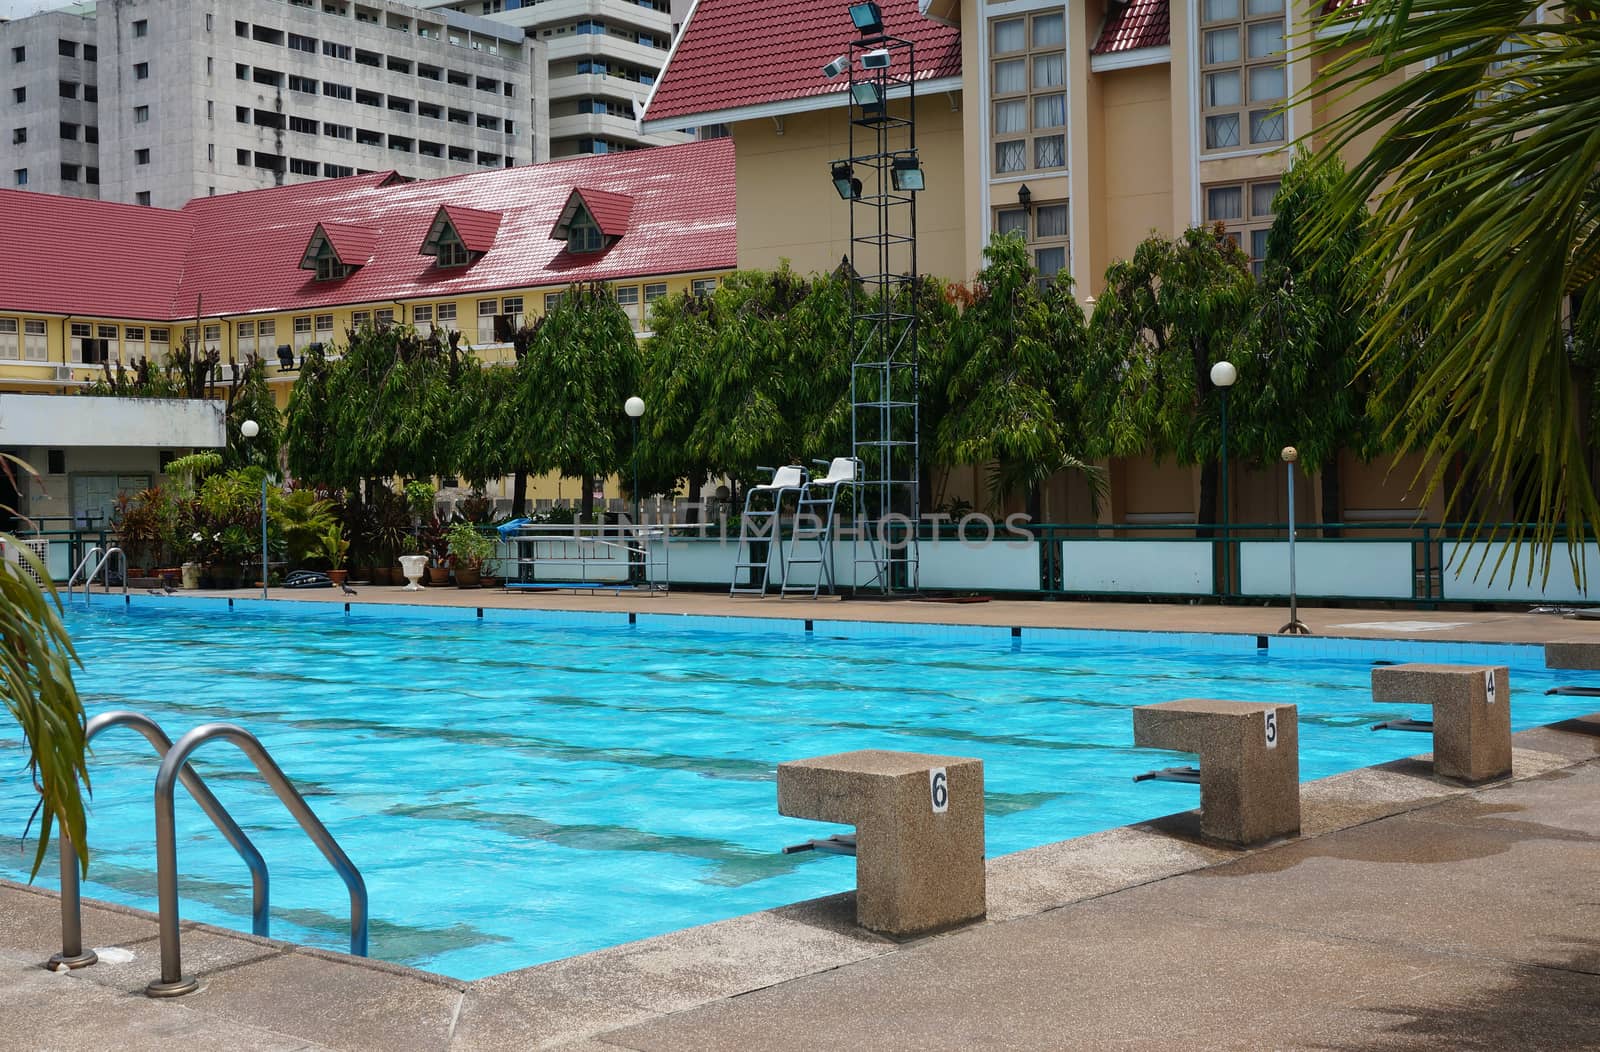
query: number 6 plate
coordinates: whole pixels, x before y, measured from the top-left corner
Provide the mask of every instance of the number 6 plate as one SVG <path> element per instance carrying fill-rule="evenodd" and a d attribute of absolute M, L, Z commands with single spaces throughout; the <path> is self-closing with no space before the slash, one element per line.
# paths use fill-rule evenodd
<path fill-rule="evenodd" d="M 932 813 L 939 814 L 948 812 L 949 794 L 946 767 L 934 768 L 929 771 Z"/>

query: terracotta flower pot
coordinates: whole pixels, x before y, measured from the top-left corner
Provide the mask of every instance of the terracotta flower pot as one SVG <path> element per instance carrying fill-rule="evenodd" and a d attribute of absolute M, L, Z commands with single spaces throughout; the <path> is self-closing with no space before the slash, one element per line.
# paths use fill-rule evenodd
<path fill-rule="evenodd" d="M 455 573 L 456 583 L 459 588 L 479 588 L 481 583 L 481 571 L 477 569 L 468 569 L 457 566 Z"/>
<path fill-rule="evenodd" d="M 429 565 L 427 569 L 427 585 L 443 586 L 448 584 L 450 571 L 449 566 Z"/>
<path fill-rule="evenodd" d="M 327 572 L 329 579 L 337 586 L 342 586 L 346 583 L 349 572 L 347 569 L 334 569 Z"/>

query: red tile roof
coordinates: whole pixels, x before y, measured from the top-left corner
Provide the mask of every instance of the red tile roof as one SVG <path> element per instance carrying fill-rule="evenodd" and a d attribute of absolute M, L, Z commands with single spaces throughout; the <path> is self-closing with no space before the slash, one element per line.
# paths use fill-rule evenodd
<path fill-rule="evenodd" d="M 698 0 L 648 101 L 644 118 L 649 121 L 696 118 L 753 105 L 834 95 L 848 90 L 844 78 L 826 79 L 821 67 L 848 51 L 848 41 L 858 38 L 843 0 Z M 961 75 L 960 30 L 919 15 L 917 0 L 880 0 L 886 33 L 914 41 L 919 81 Z"/>
<path fill-rule="evenodd" d="M 319 223 L 315 227 L 327 240 L 341 263 L 352 266 L 360 266 L 369 262 L 372 258 L 377 238 L 377 232 L 370 226 L 340 223 Z"/>
<path fill-rule="evenodd" d="M 445 204 L 441 208 L 465 248 L 470 252 L 485 253 L 492 247 L 503 217 L 501 212 L 469 208 L 454 204 Z"/>
<path fill-rule="evenodd" d="M 193 218 L 179 212 L 6 189 L 0 191 L 0 216 L 7 231 L 8 250 L 0 256 L 0 307 L 23 307 L 42 313 L 75 314 L 94 312 L 127 319 L 165 320 L 171 317 L 193 228 Z"/>
<path fill-rule="evenodd" d="M 626 233 L 634 202 L 630 195 L 580 187 L 575 192 L 603 234 L 609 237 L 619 237 Z"/>
<path fill-rule="evenodd" d="M 1113 6 L 1097 41 L 1091 50 L 1094 55 L 1109 54 L 1170 45 L 1170 0 L 1131 0 L 1127 3 Z"/>
<path fill-rule="evenodd" d="M 392 181 L 392 172 L 195 199 L 178 212 L 0 189 L 0 225 L 9 231 L 13 247 L 0 258 L 0 309 L 155 320 L 317 308 L 407 298 L 470 295 L 474 292 L 732 268 L 736 261 L 733 144 L 727 139 L 596 156 L 410 183 Z M 600 253 L 573 255 L 546 236 L 577 186 L 631 197 L 635 202 L 625 235 Z M 488 252 L 467 267 L 439 268 L 431 257 L 417 254 L 441 206 L 502 215 Z M 353 226 L 372 230 L 371 261 L 341 281 L 319 281 L 298 266 L 316 223 L 328 230 Z"/>

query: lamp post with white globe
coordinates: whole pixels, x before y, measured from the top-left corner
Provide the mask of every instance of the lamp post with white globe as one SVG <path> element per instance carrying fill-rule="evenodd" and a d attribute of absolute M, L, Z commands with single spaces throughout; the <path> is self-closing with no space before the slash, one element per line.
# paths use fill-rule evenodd
<path fill-rule="evenodd" d="M 1212 365 L 1209 376 L 1212 383 L 1220 391 L 1221 437 L 1220 461 L 1221 481 L 1221 508 L 1220 521 L 1222 537 L 1222 586 L 1224 596 L 1231 592 L 1231 580 L 1229 550 L 1229 490 L 1228 483 L 1229 469 L 1227 447 L 1228 426 L 1227 421 L 1228 392 L 1238 378 L 1237 368 L 1230 362 L 1223 360 Z"/>
<path fill-rule="evenodd" d="M 636 528 L 640 522 L 640 504 L 639 479 L 637 461 L 639 420 L 645 410 L 645 401 L 637 396 L 631 396 L 626 401 L 624 407 L 626 414 L 632 421 L 632 464 L 634 509 L 633 520 Z"/>
<path fill-rule="evenodd" d="M 261 565 L 262 599 L 267 599 L 268 565 L 268 502 L 266 469 L 264 465 L 263 472 L 261 494 Z M 260 425 L 253 419 L 247 419 L 240 424 L 240 435 L 246 439 L 255 439 L 260 431 Z"/>

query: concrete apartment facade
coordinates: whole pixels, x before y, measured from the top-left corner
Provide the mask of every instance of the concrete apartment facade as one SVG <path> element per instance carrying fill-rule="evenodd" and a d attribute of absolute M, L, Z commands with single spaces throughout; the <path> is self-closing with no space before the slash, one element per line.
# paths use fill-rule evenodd
<path fill-rule="evenodd" d="M 92 198 L 99 194 L 98 51 L 95 20 L 75 10 L 51 11 L 14 22 L 0 22 L 0 122 L 0 187 Z"/>
<path fill-rule="evenodd" d="M 670 0 L 436 0 L 424 6 L 474 14 L 520 29 L 544 48 L 548 78 L 551 157 L 609 152 L 684 142 L 693 137 L 684 128 L 642 132 L 637 118 L 669 55 L 677 23 Z"/>
<path fill-rule="evenodd" d="M 51 155 L 29 161 L 28 188 L 174 208 L 190 198 L 390 169 L 412 179 L 534 163 L 548 158 L 538 45 L 502 25 L 454 12 L 429 12 L 380 0 L 362 4 L 345 0 L 101 0 L 92 18 L 67 21 L 57 12 L 0 25 L 1 63 L 19 46 L 56 61 L 57 90 L 27 90 L 26 117 L 64 155 L 69 125 L 94 126 L 98 139 L 92 184 L 86 159 L 74 189 L 66 156 L 54 164 L 58 177 L 48 184 L 34 185 L 32 167 L 52 167 Z M 88 26 L 96 62 L 66 55 L 67 29 Z M 68 96 L 69 73 L 82 77 L 76 98 Z M 31 46 L 11 39 L 43 38 Z M 98 98 L 84 101 L 84 87 Z"/>

